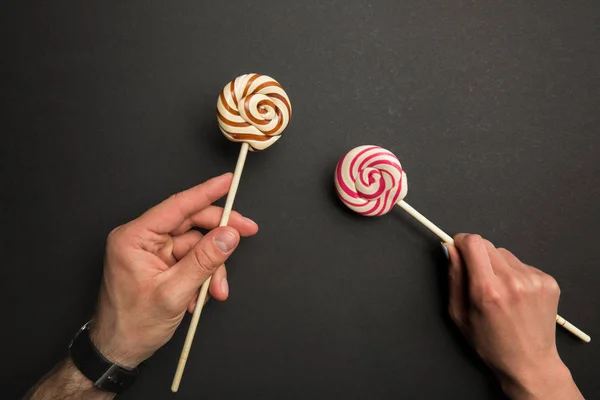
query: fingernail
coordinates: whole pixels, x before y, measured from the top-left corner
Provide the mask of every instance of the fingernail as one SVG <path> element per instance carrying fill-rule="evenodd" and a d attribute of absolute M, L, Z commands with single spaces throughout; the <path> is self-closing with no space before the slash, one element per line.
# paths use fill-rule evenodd
<path fill-rule="evenodd" d="M 229 292 L 229 287 L 228 283 L 227 278 L 223 278 L 222 282 L 221 283 L 221 289 L 223 293 L 226 296 L 228 296 Z"/>
<path fill-rule="evenodd" d="M 441 245 L 445 255 L 448 260 L 449 260 L 449 253 L 447 247 L 443 244 L 445 243 L 441 242 Z"/>
<path fill-rule="evenodd" d="M 257 223 L 251 219 L 246 217 L 243 217 L 246 221 L 252 223 L 252 224 L 257 225 Z"/>
<path fill-rule="evenodd" d="M 236 246 L 237 242 L 237 236 L 229 231 L 221 231 L 216 234 L 214 240 L 215 245 L 224 253 L 228 253 Z"/>

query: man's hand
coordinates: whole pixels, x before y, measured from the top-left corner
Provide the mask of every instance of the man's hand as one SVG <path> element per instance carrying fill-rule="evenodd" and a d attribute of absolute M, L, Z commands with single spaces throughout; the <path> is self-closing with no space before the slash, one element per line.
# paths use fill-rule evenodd
<path fill-rule="evenodd" d="M 453 320 L 481 358 L 496 373 L 505 392 L 514 399 L 583 399 L 572 379 L 569 371 L 559 357 L 555 342 L 556 316 L 560 292 L 557 282 L 550 276 L 535 268 L 523 263 L 508 250 L 495 248 L 493 244 L 477 235 L 462 234 L 455 236 L 455 246 L 447 245 L 450 261 L 449 275 L 450 291 L 449 311 Z"/>
<path fill-rule="evenodd" d="M 173 196 L 151 209 L 135 220 L 113 230 L 108 237 L 106 251 L 103 281 L 101 286 L 97 314 L 92 322 L 91 337 L 96 346 L 108 359 L 133 368 L 149 357 L 171 338 L 187 310 L 192 312 L 196 302 L 199 288 L 208 277 L 213 275 L 210 288 L 210 295 L 217 300 L 226 300 L 229 291 L 224 262 L 236 247 L 240 236 L 251 236 L 257 232 L 258 226 L 252 221 L 232 211 L 228 227 L 218 227 L 223 209 L 210 204 L 227 194 L 233 175 L 225 174 Z M 213 231 L 204 236 L 191 227 L 199 227 Z"/>
<path fill-rule="evenodd" d="M 95 345 L 105 357 L 126 367 L 135 367 L 150 356 L 171 338 L 187 310 L 193 313 L 200 286 L 212 275 L 210 293 L 216 300 L 226 300 L 229 290 L 224 263 L 237 246 L 240 236 L 252 236 L 259 230 L 257 224 L 235 212 L 231 213 L 228 227 L 218 227 L 223 209 L 210 204 L 227 194 L 233 174 L 225 174 L 173 196 L 151 209 L 135 220 L 113 230 L 107 240 L 103 279 L 100 291 L 97 313 L 93 320 L 90 335 Z M 114 394 L 97 390 L 68 357 L 30 390 L 25 399 L 90 399 L 107 400 L 113 398 Z M 190 228 L 199 227 L 212 231 L 205 236 Z"/>

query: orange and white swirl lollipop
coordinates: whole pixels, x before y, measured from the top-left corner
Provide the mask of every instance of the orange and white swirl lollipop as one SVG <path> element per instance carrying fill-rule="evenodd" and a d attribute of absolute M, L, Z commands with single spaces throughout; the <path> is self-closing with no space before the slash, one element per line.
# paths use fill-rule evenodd
<path fill-rule="evenodd" d="M 230 141 L 248 143 L 251 151 L 263 150 L 277 141 L 289 122 L 292 111 L 290 100 L 280 84 L 271 77 L 254 73 L 240 76 L 225 86 L 219 97 L 217 104 L 217 114 L 220 130 Z"/>
<path fill-rule="evenodd" d="M 242 143 L 241 148 L 219 226 L 227 225 L 239 184 L 248 151 L 264 150 L 278 140 L 289 122 L 292 110 L 288 96 L 279 83 L 269 76 L 252 73 L 239 76 L 224 87 L 217 101 L 217 117 L 220 130 L 230 141 Z M 208 278 L 202 286 L 190 324 L 171 389 L 174 393 L 178 390 L 194 336 L 207 295 L 212 278 Z"/>

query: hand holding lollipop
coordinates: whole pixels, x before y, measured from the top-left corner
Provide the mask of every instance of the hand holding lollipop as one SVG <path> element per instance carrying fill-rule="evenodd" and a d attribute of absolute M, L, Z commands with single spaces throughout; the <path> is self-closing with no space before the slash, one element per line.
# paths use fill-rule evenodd
<path fill-rule="evenodd" d="M 219 226 L 226 226 L 228 222 L 248 151 L 256 151 L 265 149 L 277 141 L 289 122 L 292 111 L 289 98 L 279 83 L 271 77 L 254 73 L 240 76 L 225 86 L 219 97 L 217 104 L 217 116 L 220 129 L 227 139 L 242 143 L 240 152 L 221 220 Z M 194 336 L 207 295 L 211 280 L 209 277 L 204 283 L 201 288 L 171 388 L 174 393 L 178 390 Z"/>
<path fill-rule="evenodd" d="M 335 184 L 338 195 L 344 204 L 357 213 L 367 216 L 379 216 L 390 212 L 396 204 L 403 209 L 439 237 L 446 243 L 454 244 L 453 238 L 447 234 L 408 204 L 403 200 L 407 193 L 408 188 L 406 175 L 394 154 L 387 150 L 377 146 L 369 145 L 356 147 L 344 155 L 337 165 L 335 173 Z M 557 314 L 556 322 L 585 342 L 591 341 L 589 336 Z"/>

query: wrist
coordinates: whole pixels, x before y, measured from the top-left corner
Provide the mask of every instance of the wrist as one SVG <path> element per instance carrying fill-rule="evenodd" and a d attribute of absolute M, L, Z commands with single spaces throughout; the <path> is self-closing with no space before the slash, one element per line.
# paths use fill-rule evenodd
<path fill-rule="evenodd" d="M 541 363 L 538 367 L 522 370 L 510 377 L 506 376 L 500 379 L 501 386 L 506 394 L 512 399 L 534 400 L 541 399 L 547 400 L 556 399 L 577 399 L 582 398 L 574 382 L 570 371 L 558 356 L 556 360 L 546 363 Z"/>
<path fill-rule="evenodd" d="M 99 352 L 107 359 L 124 367 L 132 369 L 138 367 L 147 358 L 135 350 L 135 338 L 126 338 L 126 335 L 117 334 L 115 330 L 108 330 L 101 324 L 93 322 L 90 327 L 90 339 Z"/>
<path fill-rule="evenodd" d="M 28 400 L 33 400 L 53 398 L 83 398 L 93 400 L 109 400 L 113 398 L 115 394 L 102 391 L 94 387 L 93 383 L 78 370 L 70 357 L 68 357 L 58 365 L 29 392 L 24 398 Z"/>

